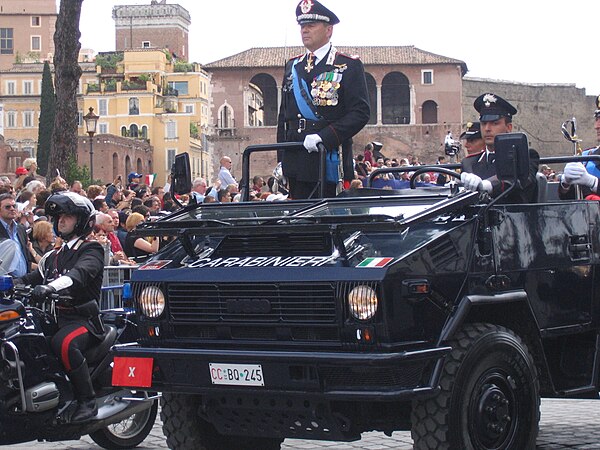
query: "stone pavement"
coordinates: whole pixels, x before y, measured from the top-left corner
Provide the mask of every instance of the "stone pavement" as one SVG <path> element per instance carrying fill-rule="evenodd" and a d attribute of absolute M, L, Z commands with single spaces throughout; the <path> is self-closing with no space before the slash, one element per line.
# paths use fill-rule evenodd
<path fill-rule="evenodd" d="M 563 449 L 600 450 L 600 400 L 543 399 L 542 405 L 540 432 L 537 442 L 537 450 L 559 450 Z M 290 450 L 305 450 L 328 449 L 335 450 L 360 449 L 383 450 L 387 449 L 402 450 L 412 449 L 412 440 L 409 432 L 395 432 L 390 438 L 381 433 L 371 432 L 363 434 L 362 440 L 349 443 L 340 443 L 324 441 L 295 440 L 289 439 L 284 442 L 281 449 Z M 2 450 L 17 449 L 21 450 L 25 449 L 46 450 L 56 449 L 77 450 L 100 450 L 88 437 L 77 441 L 46 443 L 29 443 L 3 447 Z M 167 449 L 162 433 L 160 420 L 157 420 L 155 427 L 139 449 Z"/>

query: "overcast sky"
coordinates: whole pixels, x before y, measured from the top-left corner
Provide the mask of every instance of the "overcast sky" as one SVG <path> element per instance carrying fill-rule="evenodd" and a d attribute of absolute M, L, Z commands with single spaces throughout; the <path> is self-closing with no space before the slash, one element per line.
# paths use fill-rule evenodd
<path fill-rule="evenodd" d="M 336 13 L 342 22 L 334 27 L 333 43 L 337 45 L 413 45 L 417 48 L 466 62 L 469 70 L 467 76 L 532 83 L 569 83 L 585 89 L 588 95 L 600 95 L 600 76 L 597 45 L 600 26 L 600 2 L 577 0 L 562 3 L 537 0 L 504 0 L 500 1 L 444 0 L 323 0 L 323 4 Z M 205 64 L 240 52 L 253 47 L 288 46 L 301 45 L 295 17 L 296 0 L 222 0 L 218 1 L 188 0 L 168 0 L 167 3 L 178 3 L 190 12 L 192 21 L 190 29 L 190 60 Z M 127 4 L 149 4 L 151 0 L 84 0 L 80 25 L 82 47 L 102 51 L 114 50 L 115 36 L 112 6 Z"/>

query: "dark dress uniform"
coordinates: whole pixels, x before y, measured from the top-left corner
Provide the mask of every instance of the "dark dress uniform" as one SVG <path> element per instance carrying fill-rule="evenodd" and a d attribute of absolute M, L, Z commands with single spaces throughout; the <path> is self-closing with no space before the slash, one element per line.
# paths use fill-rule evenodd
<path fill-rule="evenodd" d="M 46 254 L 40 262 L 38 269 L 22 278 L 20 282 L 40 287 L 63 276 L 69 277 L 73 284 L 60 292 L 73 298 L 69 301 L 58 301 L 55 306 L 58 331 L 51 337 L 51 346 L 55 354 L 61 361 L 73 386 L 74 395 L 77 400 L 77 405 L 71 416 L 71 423 L 78 423 L 96 415 L 97 409 L 94 390 L 85 356 L 86 351 L 98 345 L 104 336 L 104 329 L 99 314 L 98 302 L 100 298 L 103 272 L 104 250 L 98 242 L 86 242 L 85 237 L 81 237 L 69 248 L 66 244 Z"/>
<path fill-rule="evenodd" d="M 282 89 L 282 101 L 278 119 L 277 142 L 302 142 L 307 135 L 318 134 L 321 138 L 323 144 L 328 151 L 337 151 L 341 146 L 344 180 L 352 180 L 354 176 L 352 145 L 352 137 L 366 125 L 370 116 L 370 109 L 363 64 L 357 57 L 352 57 L 339 52 L 332 45 L 328 53 L 315 65 L 306 54 L 293 57 L 286 63 Z M 311 192 L 294 192 L 293 188 L 296 181 L 315 185 L 319 178 L 319 152 L 309 153 L 305 148 L 294 151 L 284 151 L 281 157 L 284 175 L 290 180 L 291 194 L 292 198 L 306 198 Z M 316 1 L 299 3 L 297 10 L 297 19 L 300 24 L 306 21 L 322 21 L 332 24 L 339 22 L 336 16 Z M 297 103 L 297 98 L 304 102 L 317 116 L 317 120 L 310 120 L 302 115 L 301 110 Z M 293 76 L 294 64 L 298 79 L 298 84 L 302 86 L 302 79 L 306 83 L 304 91 L 295 95 Z M 327 196 L 335 195 L 335 183 L 327 183 Z"/>
<path fill-rule="evenodd" d="M 352 137 L 366 125 L 370 116 L 370 109 L 363 66 L 360 60 L 338 52 L 332 46 L 330 52 L 309 72 L 305 71 L 307 56 L 303 55 L 290 59 L 286 65 L 283 84 L 282 105 L 279 116 L 277 134 L 277 142 L 302 142 L 307 134 L 320 134 L 326 150 L 337 150 L 341 145 L 343 166 L 344 180 L 352 180 L 354 176 L 352 144 Z M 319 156 L 318 152 L 308 153 L 304 148 L 297 151 L 288 151 L 283 154 L 282 161 L 284 176 L 305 182 L 316 182 L 319 178 Z M 301 115 L 293 90 L 292 72 L 295 61 L 298 76 L 305 80 L 311 92 L 306 93 L 312 97 L 313 105 L 322 119 L 315 121 L 307 120 Z M 326 81 L 335 77 L 340 81 Z M 297 198 L 292 191 L 292 197 Z"/>
<path fill-rule="evenodd" d="M 511 184 L 498 179 L 496 175 L 495 153 L 484 151 L 467 156 L 461 161 L 461 172 L 473 173 L 482 179 L 490 181 L 492 188 L 491 196 L 496 197 L 510 188 Z M 498 120 L 504 116 L 507 120 L 512 120 L 512 116 L 517 113 L 516 108 L 502 98 L 494 94 L 486 93 L 478 97 L 474 103 L 474 107 L 480 114 L 480 122 L 489 122 Z M 538 170 L 540 157 L 537 151 L 529 148 L 529 173 L 527 179 L 517 188 L 501 201 L 504 203 L 527 203 L 534 202 L 537 197 L 537 184 L 536 177 Z"/>

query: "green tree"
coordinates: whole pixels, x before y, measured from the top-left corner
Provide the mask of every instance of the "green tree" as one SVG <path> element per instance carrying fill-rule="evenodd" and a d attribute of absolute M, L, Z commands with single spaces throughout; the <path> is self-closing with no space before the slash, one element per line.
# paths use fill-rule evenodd
<path fill-rule="evenodd" d="M 50 153 L 52 142 L 52 134 L 54 127 L 56 101 L 54 87 L 49 63 L 46 61 L 44 65 L 42 80 L 39 127 L 38 134 L 38 145 L 37 154 L 38 174 L 46 176 L 48 168 L 48 160 Z"/>
<path fill-rule="evenodd" d="M 69 161 L 73 158 L 77 161 L 78 133 L 78 109 L 76 95 L 79 81 L 82 71 L 78 63 L 78 55 L 81 46 L 79 40 L 80 36 L 79 25 L 82 4 L 83 0 L 61 0 L 59 13 L 56 24 L 56 31 L 54 35 L 55 51 L 54 61 L 55 73 L 56 105 L 55 123 L 48 166 L 47 179 L 51 182 L 51 174 L 55 174 L 55 169 L 59 169 L 61 173 L 67 173 Z"/>

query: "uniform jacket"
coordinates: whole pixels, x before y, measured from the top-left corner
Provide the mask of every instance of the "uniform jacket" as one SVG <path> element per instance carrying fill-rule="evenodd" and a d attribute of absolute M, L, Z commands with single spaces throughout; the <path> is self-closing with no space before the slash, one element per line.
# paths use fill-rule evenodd
<path fill-rule="evenodd" d="M 370 109 L 363 65 L 359 59 L 340 53 L 332 46 L 326 56 L 316 64 L 310 72 L 306 72 L 306 55 L 300 55 L 287 61 L 282 88 L 282 102 L 278 119 L 277 142 L 302 142 L 307 134 L 318 134 L 329 151 L 342 147 L 344 166 L 344 179 L 353 180 L 352 139 L 368 122 L 370 115 Z M 319 158 L 318 152 L 309 153 L 304 149 L 292 152 L 286 151 L 282 156 L 284 174 L 302 181 L 318 181 Z M 310 125 L 299 131 L 299 117 L 300 113 L 293 90 L 292 70 L 295 60 L 297 75 L 306 81 L 308 88 L 307 94 L 317 103 L 315 109 L 322 118 L 316 126 Z"/>
<path fill-rule="evenodd" d="M 17 235 L 21 248 L 23 254 L 27 265 L 27 272 L 31 272 L 31 265 L 33 258 L 31 254 L 28 249 L 28 240 L 27 233 L 24 226 L 16 223 L 17 229 Z M 0 224 L 0 240 L 6 239 L 10 238 L 6 230 L 2 224 Z"/>
<path fill-rule="evenodd" d="M 506 190 L 510 187 L 510 183 L 499 180 L 496 175 L 495 162 L 495 156 L 493 152 L 486 158 L 486 150 L 467 156 L 461 162 L 461 171 L 472 173 L 484 179 L 488 179 L 492 185 L 491 197 L 496 197 Z M 536 175 L 538 171 L 539 163 L 539 154 L 534 149 L 529 149 L 530 162 L 529 167 L 529 174 L 527 179 L 523 184 L 521 189 L 518 188 L 503 199 L 503 203 L 526 203 L 535 202 L 537 195 L 537 186 Z"/>
<path fill-rule="evenodd" d="M 104 265 L 104 249 L 98 242 L 94 241 L 87 242 L 82 240 L 77 242 L 70 249 L 66 246 L 54 250 L 46 254 L 39 264 L 39 268 L 20 279 L 23 284 L 29 284 L 35 286 L 41 284 L 46 284 L 61 276 L 66 275 L 74 281 L 72 286 L 59 293 L 73 297 L 71 306 L 76 307 L 86 304 L 90 306 L 100 300 Z M 58 322 L 61 327 L 68 323 L 75 322 L 85 326 L 92 335 L 100 338 L 104 330 L 98 318 L 98 309 L 96 303 L 95 308 L 70 311 L 57 309 Z"/>

